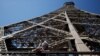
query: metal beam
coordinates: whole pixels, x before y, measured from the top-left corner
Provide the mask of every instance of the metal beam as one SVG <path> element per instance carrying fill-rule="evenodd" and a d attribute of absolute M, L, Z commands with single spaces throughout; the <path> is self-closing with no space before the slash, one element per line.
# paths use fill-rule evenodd
<path fill-rule="evenodd" d="M 72 22 L 72 24 L 76 24 L 83 25 L 91 25 L 96 26 L 100 26 L 100 24 L 88 23 L 84 23 Z"/>
<path fill-rule="evenodd" d="M 37 26 L 38 25 L 33 25 L 29 27 L 19 31 L 17 31 L 13 33 L 6 36 L 2 36 L 0 39 L 0 42 L 3 38 L 4 39 L 8 37 L 11 37 L 16 34 L 24 31 L 32 28 Z M 58 15 L 46 20 L 40 23 L 37 24 L 40 25 L 54 18 L 55 18 L 61 14 L 62 13 L 58 14 Z"/>
<path fill-rule="evenodd" d="M 75 28 L 68 17 L 67 13 L 66 12 L 65 10 L 65 15 L 69 28 L 72 35 L 75 39 L 75 42 L 76 48 L 78 52 L 85 51 L 90 51 L 90 50 L 83 42 L 80 37 Z"/>

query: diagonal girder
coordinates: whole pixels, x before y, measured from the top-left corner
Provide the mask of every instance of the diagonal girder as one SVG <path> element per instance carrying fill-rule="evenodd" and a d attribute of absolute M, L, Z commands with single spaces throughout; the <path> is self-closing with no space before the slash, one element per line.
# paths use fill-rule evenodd
<path fill-rule="evenodd" d="M 100 26 L 100 24 L 90 23 L 85 23 L 81 22 L 83 23 L 79 22 L 72 22 L 72 24 L 76 24 L 83 25 L 96 25 Z M 53 19 L 53 20 L 62 22 L 67 24 L 67 22 L 59 19 Z"/>
<path fill-rule="evenodd" d="M 82 23 L 75 22 L 71 23 L 74 24 L 85 25 L 96 25 L 100 26 L 100 24 L 88 23 Z"/>
<path fill-rule="evenodd" d="M 6 36 L 2 36 L 0 39 L 1 40 L 4 38 L 11 37 L 15 34 L 19 33 L 32 28 L 37 26 L 38 25 L 33 25 L 25 29 L 18 31 L 15 32 Z M 37 23 L 40 25 L 54 18 L 55 18 L 61 14 L 61 13 L 51 18 L 44 21 L 40 23 Z"/>
<path fill-rule="evenodd" d="M 100 43 L 100 40 L 93 38 L 86 38 L 88 39 L 84 39 L 86 40 L 95 42 Z"/>
<path fill-rule="evenodd" d="M 80 38 L 80 37 L 75 28 L 68 17 L 67 13 L 66 12 L 65 10 L 65 16 L 70 30 L 72 35 L 75 39 L 75 42 L 76 48 L 78 52 L 83 51 L 90 51 L 90 50 L 83 42 Z"/>
<path fill-rule="evenodd" d="M 51 27 L 39 24 L 38 23 L 30 22 L 31 23 L 35 24 L 39 26 L 41 26 L 45 28 L 46 28 L 57 31 L 63 33 L 68 34 L 68 32 L 63 30 L 58 29 Z"/>
<path fill-rule="evenodd" d="M 53 19 L 53 20 L 62 22 L 66 23 L 68 22 L 58 19 Z"/>

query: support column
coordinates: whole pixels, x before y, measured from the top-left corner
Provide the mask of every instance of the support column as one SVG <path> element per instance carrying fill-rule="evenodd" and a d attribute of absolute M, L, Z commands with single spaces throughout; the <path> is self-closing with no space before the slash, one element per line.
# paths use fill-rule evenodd
<path fill-rule="evenodd" d="M 1 37 L 4 36 L 4 28 L 2 27 L 0 27 L 0 52 L 2 48 L 3 41 Z"/>
<path fill-rule="evenodd" d="M 5 44 L 5 39 L 1 38 L 4 36 L 4 27 L 0 27 L 0 50 L 1 52 L 4 51 L 6 52 L 7 51 L 6 42 Z M 9 54 L 4 54 L 7 56 L 9 56 Z M 2 56 L 2 54 L 0 54 L 0 56 Z"/>
<path fill-rule="evenodd" d="M 2 27 L 0 27 L 0 39 L 3 35 L 4 37 L 4 28 Z"/>
<path fill-rule="evenodd" d="M 77 51 L 80 52 L 90 51 L 90 49 L 84 44 L 76 30 L 74 26 L 71 22 L 70 19 L 69 19 L 67 14 L 65 10 L 65 15 L 69 28 L 70 31 L 72 35 L 75 39 L 75 43 Z"/>

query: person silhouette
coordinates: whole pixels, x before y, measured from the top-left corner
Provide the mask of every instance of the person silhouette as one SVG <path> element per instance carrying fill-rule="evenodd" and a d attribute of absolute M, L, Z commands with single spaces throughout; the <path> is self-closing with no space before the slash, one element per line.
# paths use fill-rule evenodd
<path fill-rule="evenodd" d="M 42 56 L 46 56 L 46 54 L 42 52 L 47 52 L 48 48 L 48 44 L 46 40 L 45 40 L 43 43 L 41 39 L 40 42 L 38 46 L 35 50 L 32 50 L 37 54 L 35 55 Z"/>

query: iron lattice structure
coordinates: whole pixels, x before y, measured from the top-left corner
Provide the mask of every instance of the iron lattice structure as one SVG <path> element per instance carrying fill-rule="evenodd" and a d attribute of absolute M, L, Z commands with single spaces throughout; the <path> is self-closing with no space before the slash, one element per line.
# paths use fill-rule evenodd
<path fill-rule="evenodd" d="M 30 20 L 25 21 L 10 25 L 4 27 L 4 33 L 3 37 L 1 34 L 0 44 L 2 45 L 0 45 L 1 49 L 0 49 L 2 54 L 2 52 L 11 52 L 13 52 L 11 51 L 15 52 L 19 51 L 24 52 L 22 51 L 27 52 L 31 52 L 32 50 L 33 49 L 37 47 L 39 43 L 39 40 L 47 40 L 47 41 L 49 44 L 49 50 L 52 51 L 69 52 L 91 52 L 91 51 L 95 52 L 99 52 L 100 50 L 100 15 L 95 14 L 84 11 L 77 8 L 76 8 L 74 3 L 72 2 L 67 2 L 63 5 L 64 6 L 58 9 L 59 10 L 54 11 L 42 16 L 30 19 Z"/>

